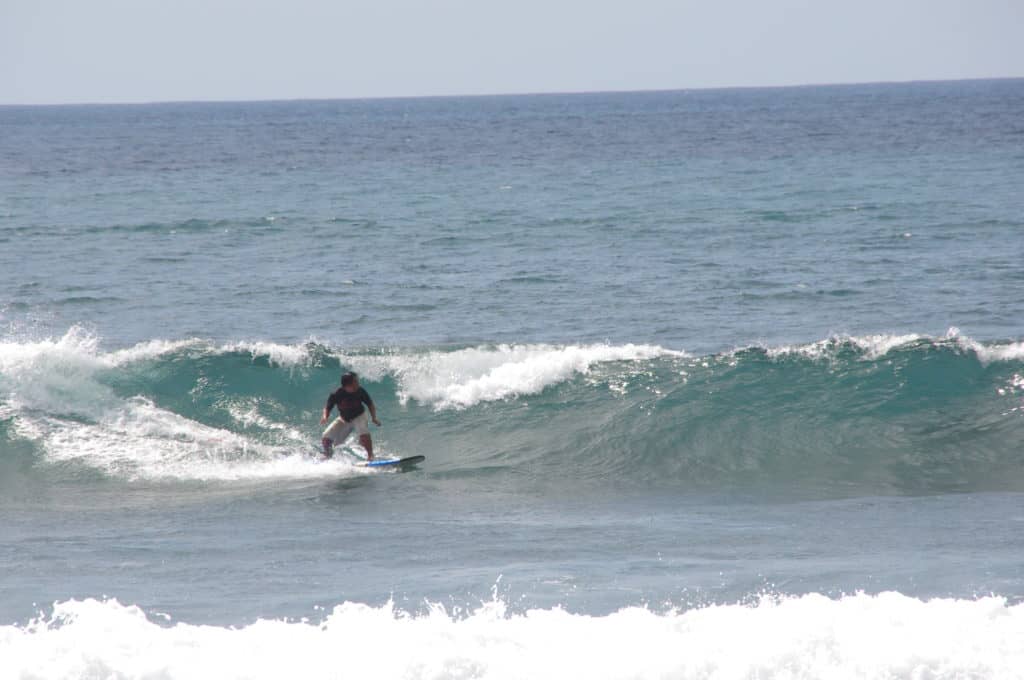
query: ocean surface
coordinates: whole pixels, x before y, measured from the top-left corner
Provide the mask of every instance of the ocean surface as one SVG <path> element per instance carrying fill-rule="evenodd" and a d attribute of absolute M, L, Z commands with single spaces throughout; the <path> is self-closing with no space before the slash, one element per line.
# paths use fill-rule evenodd
<path fill-rule="evenodd" d="M 0 678 L 928 678 L 1024 678 L 1024 79 L 794 88 L 461 98 L 0 108 Z M 372 430 L 379 455 L 427 457 L 412 472 L 371 472 L 356 466 L 354 441 L 328 463 L 315 460 L 323 402 L 345 369 L 359 372 L 384 424 Z"/>

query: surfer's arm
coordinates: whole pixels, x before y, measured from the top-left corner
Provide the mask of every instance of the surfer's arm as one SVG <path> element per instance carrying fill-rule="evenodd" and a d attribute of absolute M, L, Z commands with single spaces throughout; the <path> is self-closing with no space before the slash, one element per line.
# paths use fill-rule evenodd
<path fill-rule="evenodd" d="M 322 417 L 320 423 L 321 425 L 326 423 L 330 416 L 330 412 L 334 405 L 333 401 L 330 396 L 327 401 L 323 410 Z"/>
<path fill-rule="evenodd" d="M 375 405 L 372 399 L 366 391 L 362 389 L 362 395 L 363 401 L 367 406 L 373 423 L 379 426 L 381 424 L 377 417 Z"/>

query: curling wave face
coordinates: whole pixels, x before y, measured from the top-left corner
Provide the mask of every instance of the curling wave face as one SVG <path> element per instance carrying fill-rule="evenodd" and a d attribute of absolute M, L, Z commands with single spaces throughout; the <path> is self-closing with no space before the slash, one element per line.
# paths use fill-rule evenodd
<path fill-rule="evenodd" d="M 0 455 L 28 443 L 32 467 L 41 473 L 100 474 L 119 479 L 220 480 L 356 475 L 360 471 L 341 460 L 318 466 L 311 458 L 323 396 L 335 385 L 340 370 L 357 370 L 381 407 L 387 428 L 376 432 L 385 453 L 400 455 L 431 454 L 431 471 L 441 476 L 479 469 L 479 475 L 508 473 L 551 481 L 552 473 L 570 464 L 576 472 L 557 483 L 666 485 L 686 489 L 754 488 L 764 485 L 816 489 L 826 493 L 910 493 L 988 489 L 1024 489 L 1019 452 L 1024 430 L 1024 342 L 981 343 L 953 331 L 940 338 L 920 335 L 835 337 L 804 345 L 742 348 L 704 357 L 650 345 L 489 345 L 455 348 L 344 350 L 310 342 L 296 346 L 252 341 L 218 346 L 202 340 L 155 340 L 116 351 L 103 351 L 96 337 L 75 328 L 57 340 L 0 343 Z"/>
<path fill-rule="evenodd" d="M 241 628 L 190 625 L 113 601 L 73 600 L 55 604 L 53 613 L 22 625 L 0 626 L 0 668 L 13 677 L 75 678 L 88 677 L 147 678 L 279 678 L 283 677 L 468 678 L 717 678 L 1010 678 L 1024 666 L 1024 605 L 1009 605 L 1001 598 L 920 600 L 888 591 L 875 596 L 860 594 L 831 599 L 818 595 L 763 599 L 749 605 L 719 605 L 662 613 L 634 607 L 603 616 L 577 615 L 558 609 L 535 609 L 512 615 L 498 599 L 469 612 L 448 612 L 439 604 L 420 615 L 350 602 L 337 606 L 320 621 L 261 620 Z"/>

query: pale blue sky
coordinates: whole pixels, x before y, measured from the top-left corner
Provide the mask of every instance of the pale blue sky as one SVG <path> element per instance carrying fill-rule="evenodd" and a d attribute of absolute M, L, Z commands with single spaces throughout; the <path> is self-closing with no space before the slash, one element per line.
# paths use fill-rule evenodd
<path fill-rule="evenodd" d="M 573 0 L 363 0 L 0 0 L 0 103 L 33 103 L 320 98 L 687 88 L 1024 76 L 1024 0 L 719 0 L 636 0 L 616 2 Z"/>

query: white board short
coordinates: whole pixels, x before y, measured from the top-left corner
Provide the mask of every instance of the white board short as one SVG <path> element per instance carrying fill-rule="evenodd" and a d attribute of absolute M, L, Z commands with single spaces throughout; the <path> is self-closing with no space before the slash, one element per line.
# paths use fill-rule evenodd
<path fill-rule="evenodd" d="M 349 421 L 346 421 L 339 417 L 332 422 L 322 434 L 322 439 L 329 439 L 336 444 L 340 444 L 346 440 L 353 430 L 360 436 L 369 434 L 368 419 L 368 415 L 366 411 Z"/>

